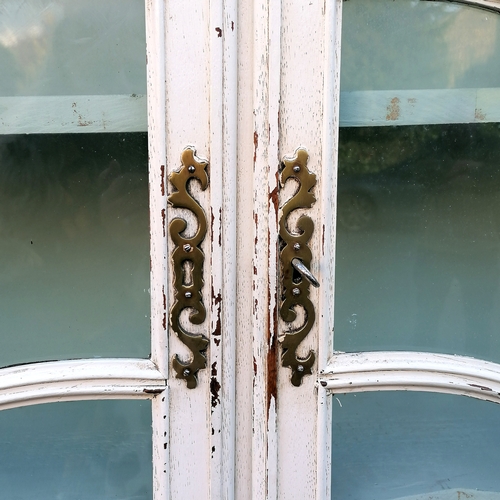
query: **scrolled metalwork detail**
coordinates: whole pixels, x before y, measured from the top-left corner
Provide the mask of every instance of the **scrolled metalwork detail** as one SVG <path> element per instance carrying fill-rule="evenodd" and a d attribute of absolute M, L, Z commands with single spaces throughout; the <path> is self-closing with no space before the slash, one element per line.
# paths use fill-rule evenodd
<path fill-rule="evenodd" d="M 282 274 L 282 292 L 280 310 L 280 316 L 286 323 L 293 323 L 297 317 L 295 306 L 301 306 L 305 314 L 304 323 L 298 328 L 285 333 L 282 343 L 282 366 L 291 368 L 292 372 L 291 381 L 294 386 L 301 386 L 303 375 L 312 374 L 312 367 L 315 361 L 315 354 L 311 349 L 305 358 L 298 358 L 297 349 L 300 344 L 307 336 L 315 322 L 315 311 L 314 306 L 309 298 L 309 281 L 293 268 L 292 260 L 297 259 L 309 270 L 312 256 L 308 243 L 314 231 L 314 223 L 308 215 L 301 215 L 296 222 L 297 231 L 289 231 L 287 224 L 288 218 L 291 212 L 300 208 L 311 208 L 316 199 L 311 191 L 316 183 L 316 176 L 307 169 L 308 154 L 305 149 L 299 147 L 292 158 L 284 158 L 282 162 L 281 181 L 282 187 L 289 178 L 295 178 L 299 184 L 298 190 L 283 206 L 279 225 L 281 270 Z"/>
<path fill-rule="evenodd" d="M 188 191 L 188 184 L 191 179 L 196 179 L 200 182 L 202 191 L 208 187 L 208 176 L 206 170 L 208 162 L 197 157 L 194 148 L 189 147 L 184 150 L 181 157 L 182 165 L 180 170 L 169 175 L 169 180 L 176 190 L 168 197 L 168 202 L 175 208 L 182 208 L 189 209 L 196 218 L 198 226 L 195 234 L 191 238 L 183 235 L 187 227 L 187 221 L 181 218 L 174 218 L 169 224 L 169 233 L 175 245 L 172 255 L 174 274 L 175 300 L 170 312 L 170 325 L 180 339 L 192 352 L 192 359 L 183 362 L 177 353 L 173 360 L 173 367 L 177 374 L 177 378 L 186 380 L 188 389 L 195 388 L 198 383 L 197 376 L 200 369 L 206 368 L 207 364 L 206 352 L 209 342 L 208 338 L 201 334 L 191 333 L 184 329 L 180 322 L 181 312 L 185 309 L 192 309 L 188 317 L 191 323 L 197 325 L 203 323 L 206 317 L 206 310 L 202 300 L 204 254 L 199 246 L 205 237 L 207 230 L 207 220 L 204 210 Z M 186 276 L 185 262 L 190 262 L 191 268 L 190 277 Z"/>

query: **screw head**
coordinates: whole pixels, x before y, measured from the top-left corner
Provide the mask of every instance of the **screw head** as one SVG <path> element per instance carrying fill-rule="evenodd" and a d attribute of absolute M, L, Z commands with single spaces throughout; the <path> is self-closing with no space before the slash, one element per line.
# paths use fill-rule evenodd
<path fill-rule="evenodd" d="M 301 295 L 299 294 L 301 293 L 299 288 L 295 288 L 292 290 L 292 294 L 295 296 Z"/>
<path fill-rule="evenodd" d="M 192 297 L 192 293 L 190 292 L 185 292 L 185 298 L 189 298 L 188 299 Z"/>
<path fill-rule="evenodd" d="M 299 372 L 303 372 L 304 370 L 304 366 L 300 364 L 297 367 L 297 371 Z"/>
<path fill-rule="evenodd" d="M 294 173 L 295 172 L 299 172 L 300 171 L 300 167 L 299 165 L 295 165 L 293 168 Z"/>
<path fill-rule="evenodd" d="M 295 243 L 293 246 L 294 250 L 298 251 L 299 249 L 300 251 L 301 245 L 299 243 Z"/>
<path fill-rule="evenodd" d="M 183 246 L 183 250 L 186 252 L 190 252 L 192 248 L 190 244 L 186 244 Z"/>
<path fill-rule="evenodd" d="M 190 371 L 190 370 L 186 368 L 186 369 L 183 370 L 183 376 L 185 377 L 189 376 L 191 372 Z"/>
<path fill-rule="evenodd" d="M 188 166 L 188 170 L 190 173 L 194 173 L 196 169 L 195 168 L 193 165 L 189 165 L 191 166 Z"/>

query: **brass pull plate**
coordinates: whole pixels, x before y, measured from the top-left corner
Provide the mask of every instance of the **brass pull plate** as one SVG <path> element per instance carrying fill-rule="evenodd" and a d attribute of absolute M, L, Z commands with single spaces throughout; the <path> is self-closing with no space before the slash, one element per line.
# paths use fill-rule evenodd
<path fill-rule="evenodd" d="M 196 179 L 200 182 L 202 191 L 208 187 L 208 176 L 206 170 L 208 162 L 197 157 L 194 148 L 186 148 L 181 155 L 182 166 L 180 170 L 169 175 L 169 180 L 176 190 L 168 197 L 168 202 L 175 208 L 181 208 L 188 209 L 195 215 L 198 225 L 196 233 L 191 237 L 182 236 L 187 227 L 186 219 L 174 218 L 169 224 L 169 232 L 175 246 L 172 255 L 174 278 L 175 300 L 170 312 L 170 325 L 180 339 L 192 352 L 191 360 L 184 361 L 176 354 L 173 360 L 173 367 L 177 373 L 176 378 L 187 380 L 187 388 L 194 389 L 198 383 L 197 375 L 200 369 L 205 369 L 207 365 L 206 351 L 209 343 L 208 338 L 201 334 L 191 333 L 184 329 L 180 322 L 181 312 L 185 309 L 190 309 L 189 320 L 192 324 L 198 325 L 204 322 L 206 317 L 206 310 L 202 300 L 204 254 L 200 247 L 207 231 L 207 219 L 204 210 L 188 191 L 188 184 L 191 179 Z M 187 261 L 192 269 L 188 278 L 186 270 Z"/>
<path fill-rule="evenodd" d="M 296 222 L 297 230 L 292 232 L 287 225 L 288 217 L 292 211 L 301 208 L 311 208 L 316 199 L 311 191 L 316 183 L 316 176 L 307 169 L 308 154 L 305 149 L 299 147 L 292 158 L 284 158 L 281 165 L 281 183 L 283 187 L 288 179 L 293 178 L 299 183 L 299 189 L 283 206 L 279 226 L 282 293 L 281 297 L 280 316 L 286 323 L 293 323 L 298 315 L 294 309 L 298 306 L 302 307 L 305 315 L 303 324 L 299 327 L 285 333 L 282 343 L 282 366 L 291 368 L 292 372 L 291 381 L 294 386 L 301 386 L 303 375 L 312 374 L 312 367 L 315 361 L 315 354 L 311 349 L 306 358 L 299 358 L 296 351 L 299 345 L 307 336 L 315 322 L 315 311 L 314 306 L 309 298 L 309 291 L 310 283 L 303 274 L 294 270 L 293 260 L 298 259 L 305 268 L 310 269 L 312 255 L 308 243 L 314 231 L 314 223 L 308 215 L 301 215 Z"/>

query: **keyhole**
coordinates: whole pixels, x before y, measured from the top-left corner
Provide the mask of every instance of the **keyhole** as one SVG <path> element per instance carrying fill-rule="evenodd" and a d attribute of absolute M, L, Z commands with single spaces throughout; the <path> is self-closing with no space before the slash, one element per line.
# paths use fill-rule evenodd
<path fill-rule="evenodd" d="M 182 263 L 183 275 L 183 285 L 186 286 L 191 286 L 193 283 L 193 268 L 194 270 L 193 262 L 190 260 L 186 260 Z"/>

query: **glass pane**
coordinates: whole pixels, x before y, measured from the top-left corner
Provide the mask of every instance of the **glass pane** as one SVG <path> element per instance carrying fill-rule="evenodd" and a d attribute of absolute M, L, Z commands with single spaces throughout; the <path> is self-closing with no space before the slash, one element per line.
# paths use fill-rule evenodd
<path fill-rule="evenodd" d="M 341 126 L 400 125 L 443 123 L 500 122 L 500 18 L 497 14 L 444 1 L 386 0 L 354 0 L 343 4 L 341 92 Z"/>
<path fill-rule="evenodd" d="M 358 115 L 359 123 L 370 126 L 343 127 L 340 132 L 338 202 L 338 224 L 335 319 L 335 349 L 345 351 L 370 350 L 417 350 L 465 354 L 500 362 L 500 336 L 496 334 L 500 318 L 499 256 L 500 251 L 500 126 L 492 118 L 492 104 L 471 112 L 471 123 L 455 123 L 454 109 L 464 107 L 460 93 L 456 102 L 447 98 L 457 85 L 476 85 L 483 88 L 500 82 L 500 51 L 496 50 L 498 16 L 485 11 L 442 2 L 416 2 L 408 0 L 353 1 L 345 3 L 342 57 L 342 70 L 348 69 L 342 84 L 351 89 L 355 78 L 349 76 L 349 68 L 356 66 L 360 75 L 369 74 L 372 86 L 352 95 L 351 103 L 375 103 Z M 377 89 L 428 89 L 445 88 L 441 104 L 437 106 L 428 90 L 423 91 L 410 103 L 411 90 L 403 103 L 403 95 L 391 90 L 380 100 Z M 459 33 L 475 33 L 482 22 L 489 26 L 484 37 L 463 37 Z M 378 54 L 383 80 L 378 80 L 370 50 Z M 376 118 L 379 103 L 385 103 L 383 119 Z M 378 42 L 370 43 L 368 33 L 379 33 Z M 426 50 L 427 34 L 437 51 Z M 432 69 L 435 57 L 441 61 L 439 72 Z M 340 115 L 353 111 L 341 103 Z M 401 63 L 401 75 L 392 67 Z M 470 49 L 476 58 L 469 61 Z M 367 29 L 359 31 L 360 22 Z M 462 66 L 455 60 L 461 56 Z M 380 57 L 388 57 L 383 65 Z M 452 45 L 443 43 L 450 38 Z M 395 44 L 399 36 L 398 52 Z"/>
<path fill-rule="evenodd" d="M 491 63 L 498 60 L 500 49 L 500 19 L 497 14 L 443 1 L 399 0 L 352 0 L 343 4 L 342 57 L 341 87 L 343 91 L 365 90 L 440 89 L 487 87 L 500 87 L 500 65 Z"/>
<path fill-rule="evenodd" d="M 500 429 L 498 425 L 500 408 L 494 404 L 474 399 L 441 394 L 402 392 L 344 394 L 333 398 L 332 500 L 354 499 L 359 500 L 457 500 L 461 499 L 496 500 L 500 498 L 500 476 L 497 471 L 500 460 Z"/>
<path fill-rule="evenodd" d="M 101 356 L 147 357 L 149 353 L 149 239 L 147 135 L 140 134 L 79 134 L 0 136 L 0 340 L 0 366 L 38 360 Z"/>
<path fill-rule="evenodd" d="M 39 405 L 0 412 L 0 480 L 3 498 L 22 500 L 40 499 L 45 500 L 101 500 L 115 498 L 130 500 L 152 500 L 152 481 L 151 410 L 149 401 L 112 401 L 86 401 Z"/>
<path fill-rule="evenodd" d="M 77 1 L 55 0 L 3 0 L 0 4 L 0 123 L 0 134 L 41 133 L 137 132 L 147 130 L 145 12 L 144 0 L 81 0 Z"/>
<path fill-rule="evenodd" d="M 81 0 L 77 1 L 55 0 L 1 0 L 0 9 L 0 96 L 15 96 L 115 94 L 146 94 L 146 74 L 145 17 L 144 0 Z"/>
<path fill-rule="evenodd" d="M 345 351 L 389 349 L 412 349 L 473 355 L 500 361 L 500 339 L 496 334 L 500 308 L 499 284 L 500 226 L 500 130 L 497 124 L 474 124 L 424 127 L 372 128 L 350 128 L 341 131 L 338 201 L 338 230 L 336 286 L 336 348 Z"/>

